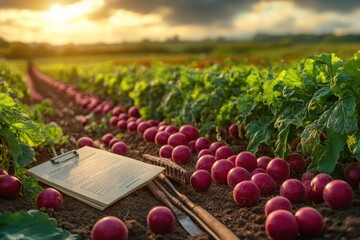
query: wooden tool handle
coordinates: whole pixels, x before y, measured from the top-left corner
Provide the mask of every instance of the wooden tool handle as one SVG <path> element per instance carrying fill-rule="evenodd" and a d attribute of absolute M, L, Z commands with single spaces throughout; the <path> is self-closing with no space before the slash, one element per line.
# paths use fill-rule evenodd
<path fill-rule="evenodd" d="M 155 197 L 158 200 L 162 202 L 168 207 L 169 207 L 174 214 L 176 214 L 180 212 L 180 210 L 173 205 L 168 199 L 166 195 L 152 182 L 149 182 L 147 186 L 147 187 L 150 191 Z"/>
<path fill-rule="evenodd" d="M 222 223 L 219 221 L 214 217 L 207 211 L 201 207 L 193 203 L 187 196 L 183 194 L 178 191 L 177 190 L 171 182 L 164 174 L 159 174 L 159 178 L 166 183 L 189 208 L 193 210 L 193 212 L 205 222 L 221 239 L 228 240 L 238 240 L 239 238 L 229 229 Z"/>

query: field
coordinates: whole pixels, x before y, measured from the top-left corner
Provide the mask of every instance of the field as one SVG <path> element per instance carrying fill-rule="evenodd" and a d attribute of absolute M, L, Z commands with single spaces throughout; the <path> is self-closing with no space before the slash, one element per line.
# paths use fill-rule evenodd
<path fill-rule="evenodd" d="M 288 178 L 300 179 L 304 172 L 323 173 L 331 175 L 335 179 L 349 180 L 343 170 L 351 163 L 358 163 L 360 159 L 359 123 L 360 103 L 360 55 L 356 44 L 337 48 L 333 45 L 314 45 L 283 46 L 249 51 L 239 50 L 237 54 L 223 56 L 215 51 L 210 54 L 192 54 L 118 55 L 33 59 L 32 64 L 18 60 L 0 62 L 0 77 L 3 102 L 0 107 L 4 114 L 0 119 L 1 167 L 21 179 L 24 187 L 22 195 L 10 199 L 0 195 L 0 213 L 36 209 L 36 195 L 47 185 L 35 181 L 27 175 L 26 169 L 46 161 L 62 149 L 77 149 L 77 139 L 87 136 L 94 140 L 95 147 L 111 151 L 101 138 L 108 132 L 127 144 L 126 156 L 143 161 L 143 154 L 159 155 L 160 144 L 145 139 L 136 129 L 142 121 L 154 124 L 159 130 L 162 124 L 175 126 L 178 131 L 185 123 L 195 126 L 201 136 L 230 147 L 234 156 L 248 150 L 257 158 L 264 156 L 282 158 L 289 162 Z M 129 232 L 129 239 L 214 239 L 207 233 L 191 238 L 177 221 L 171 232 L 163 235 L 153 233 L 147 225 L 146 218 L 149 211 L 156 206 L 163 205 L 144 187 L 118 201 L 102 212 L 63 194 L 64 201 L 60 210 L 47 209 L 43 211 L 57 221 L 57 226 L 84 239 L 90 239 L 93 225 L 102 217 L 115 216 L 124 221 Z M 189 183 L 184 185 L 174 182 L 178 190 L 186 195 L 196 204 L 201 206 L 226 226 L 240 239 L 265 239 L 270 238 L 265 229 L 266 218 L 264 211 L 266 201 L 278 195 L 283 181 L 273 177 L 276 182 L 275 191 L 268 195 L 262 194 L 256 203 L 251 206 L 243 206 L 234 201 L 232 187 L 213 178 L 210 188 L 204 192 L 197 192 Z M 360 239 L 360 234 L 357 229 L 360 223 L 360 177 L 355 178 L 357 182 L 352 186 L 354 197 L 350 205 L 341 209 L 332 208 L 327 203 L 303 196 L 300 201 L 292 203 L 292 213 L 305 206 L 311 206 L 322 214 L 325 226 L 318 239 Z M 191 146 L 191 158 L 180 164 L 191 174 L 196 171 L 199 150 Z M 127 114 L 122 127 L 118 117 L 112 125 L 113 109 L 118 106 Z M 292 153 L 301 154 L 303 167 L 297 168 L 288 161 Z M 137 115 L 132 118 L 128 109 L 134 106 L 139 109 L 141 117 Z M 29 119 L 15 114 L 15 112 L 27 113 Z M 229 130 L 230 126 L 236 126 L 237 134 Z M 16 143 L 10 141 L 8 136 L 16 136 Z M 329 48 L 335 54 L 322 54 Z M 305 235 L 299 234 L 298 239 L 308 239 Z M 236 46 L 222 46 L 232 49 Z M 130 127 L 130 121 L 137 126 Z M 17 120 L 10 120 L 15 115 Z"/>

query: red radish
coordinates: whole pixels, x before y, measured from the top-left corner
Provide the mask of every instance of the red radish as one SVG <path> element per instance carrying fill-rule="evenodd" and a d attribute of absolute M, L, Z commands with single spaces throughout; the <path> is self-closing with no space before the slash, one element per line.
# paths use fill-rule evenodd
<path fill-rule="evenodd" d="M 118 121 L 119 121 L 118 117 L 116 116 L 112 116 L 109 121 L 109 122 L 111 126 L 116 126 Z"/>
<path fill-rule="evenodd" d="M 204 149 L 208 149 L 211 143 L 209 139 L 205 137 L 200 137 L 196 140 L 195 145 L 196 150 L 200 152 L 200 151 Z"/>
<path fill-rule="evenodd" d="M 86 116 L 81 120 L 82 126 L 86 126 L 86 125 L 90 124 L 91 120 L 92 119 L 88 116 Z"/>
<path fill-rule="evenodd" d="M 141 124 L 139 123 L 143 122 L 145 121 L 141 118 L 138 118 L 134 121 L 138 124 Z"/>
<path fill-rule="evenodd" d="M 341 180 L 333 180 L 326 185 L 323 191 L 323 198 L 326 204 L 333 209 L 345 209 L 350 207 L 351 206 L 354 199 L 354 193 L 350 184 L 345 181 Z"/>
<path fill-rule="evenodd" d="M 158 132 L 159 131 L 165 131 L 165 128 L 168 126 L 166 125 L 161 125 L 159 124 Z"/>
<path fill-rule="evenodd" d="M 181 145 L 187 145 L 187 141 L 188 142 L 186 137 L 183 133 L 177 132 L 179 133 L 174 133 L 169 136 L 168 141 L 168 145 L 170 145 L 174 147 Z"/>
<path fill-rule="evenodd" d="M 212 182 L 212 179 L 210 174 L 208 171 L 201 169 L 200 170 L 196 170 L 191 176 L 190 179 L 190 183 L 194 190 L 198 192 L 203 192 L 207 191 L 210 187 Z"/>
<path fill-rule="evenodd" d="M 140 117 L 140 113 L 138 108 L 134 106 L 131 106 L 128 110 L 128 114 L 129 116 L 136 117 L 136 118 Z"/>
<path fill-rule="evenodd" d="M 155 136 L 155 143 L 160 145 L 164 145 L 167 144 L 170 134 L 164 131 L 158 131 Z"/>
<path fill-rule="evenodd" d="M 157 128 L 158 127 L 155 126 L 151 127 L 145 130 L 143 135 L 143 139 L 147 142 L 153 142 L 155 141 L 155 137 L 157 132 Z"/>
<path fill-rule="evenodd" d="M 159 152 L 159 156 L 165 158 L 171 158 L 173 149 L 173 147 L 169 145 L 164 145 L 160 148 Z"/>
<path fill-rule="evenodd" d="M 127 125 L 126 120 L 119 120 L 117 123 L 117 128 L 121 130 L 126 130 L 127 129 Z"/>
<path fill-rule="evenodd" d="M 137 125 L 135 121 L 133 120 L 127 123 L 127 131 L 132 132 L 133 132 L 137 131 Z"/>
<path fill-rule="evenodd" d="M 216 158 L 212 155 L 206 154 L 199 158 L 196 164 L 196 170 L 202 169 L 208 171 L 210 173 L 211 173 L 211 169 L 213 165 L 216 161 Z"/>
<path fill-rule="evenodd" d="M 112 146 L 111 151 L 116 154 L 121 155 L 126 155 L 127 151 L 127 146 L 124 142 L 120 141 L 121 142 L 117 142 Z"/>
<path fill-rule="evenodd" d="M 173 214 L 170 209 L 164 206 L 157 206 L 150 210 L 147 216 L 147 223 L 151 231 L 156 234 L 166 234 L 171 232 L 174 226 L 175 222 L 175 218 Z"/>
<path fill-rule="evenodd" d="M 234 154 L 233 150 L 230 147 L 226 146 L 222 146 L 220 147 L 216 150 L 215 155 L 216 159 L 226 159 Z"/>
<path fill-rule="evenodd" d="M 360 182 L 360 163 L 350 163 L 345 167 L 344 171 L 344 175 L 345 181 L 346 181 L 354 188 L 358 186 Z"/>
<path fill-rule="evenodd" d="M 91 239 L 94 240 L 111 240 L 115 239 L 122 240 L 127 240 L 128 238 L 128 230 L 124 222 L 121 220 L 115 217 L 111 216 L 107 216 L 100 219 L 93 225 L 91 233 Z"/>
<path fill-rule="evenodd" d="M 179 145 L 174 148 L 172 152 L 172 157 L 171 157 L 174 162 L 180 165 L 182 165 L 186 164 L 190 162 L 191 158 L 192 157 L 190 148 L 184 145 Z"/>
<path fill-rule="evenodd" d="M 136 123 L 136 118 L 134 117 L 129 117 L 126 121 L 127 125 L 129 122 L 133 122 L 132 121 Z"/>
<path fill-rule="evenodd" d="M 234 167 L 228 172 L 227 177 L 227 183 L 232 189 L 239 183 L 246 180 L 250 180 L 251 177 L 249 172 L 244 168 L 240 167 Z"/>
<path fill-rule="evenodd" d="M 283 210 L 290 211 L 288 212 L 292 213 L 292 207 L 291 203 L 287 198 L 280 196 L 276 196 L 267 201 L 265 205 L 265 215 L 267 216 L 274 211 L 282 209 Z"/>
<path fill-rule="evenodd" d="M 102 114 L 104 114 L 104 115 L 111 111 L 112 109 L 112 105 L 110 104 L 105 104 L 102 109 Z"/>
<path fill-rule="evenodd" d="M 271 160 L 271 158 L 267 156 L 262 156 L 258 158 L 257 161 L 257 167 L 259 168 L 263 168 L 265 171 L 268 164 Z"/>
<path fill-rule="evenodd" d="M 113 108 L 112 111 L 112 115 L 114 116 L 118 116 L 122 113 L 124 112 L 120 106 L 117 106 Z"/>
<path fill-rule="evenodd" d="M 300 203 L 305 197 L 305 188 L 303 184 L 303 183 L 296 179 L 286 179 L 282 184 L 280 188 L 280 195 L 285 197 L 289 199 L 291 203 Z"/>
<path fill-rule="evenodd" d="M 322 173 L 318 174 L 312 179 L 310 184 L 311 188 L 311 190 L 309 196 L 311 201 L 315 203 L 321 203 L 324 201 L 323 196 L 323 191 L 326 185 L 334 179 L 330 176 L 330 175 Z"/>
<path fill-rule="evenodd" d="M 108 146 L 112 138 L 114 138 L 113 134 L 109 133 L 106 133 L 101 139 L 103 143 L 107 146 Z"/>
<path fill-rule="evenodd" d="M 190 125 L 184 125 L 180 127 L 179 132 L 184 134 L 186 137 L 188 141 L 195 140 L 198 138 L 199 138 L 199 133 L 198 131 L 194 126 Z"/>
<path fill-rule="evenodd" d="M 170 125 L 166 127 L 165 130 L 167 132 L 170 134 L 174 134 L 174 133 L 178 132 L 178 130 L 175 126 L 171 125 Z"/>
<path fill-rule="evenodd" d="M 211 175 L 215 182 L 219 183 L 220 184 L 226 184 L 227 182 L 227 177 L 228 173 L 234 166 L 233 164 L 225 159 L 220 159 L 213 164 L 211 170 Z"/>
<path fill-rule="evenodd" d="M 304 172 L 306 173 L 303 173 L 301 177 L 301 181 L 304 182 L 308 180 L 312 181 L 310 180 L 314 179 L 312 178 L 316 176 L 316 173 L 308 172 Z"/>
<path fill-rule="evenodd" d="M 22 185 L 18 178 L 15 177 L 10 175 L 1 175 L 0 178 L 0 197 L 9 198 L 15 198 L 19 196 L 21 191 Z"/>
<path fill-rule="evenodd" d="M 289 178 L 290 174 L 290 169 L 287 162 L 284 160 L 280 158 L 273 158 L 269 163 L 266 169 L 267 173 L 278 183 L 282 183 L 284 181 Z"/>
<path fill-rule="evenodd" d="M 285 159 L 292 167 L 297 174 L 304 172 L 305 168 L 305 159 L 303 155 L 296 153 L 290 153 Z"/>
<path fill-rule="evenodd" d="M 153 119 L 150 119 L 146 121 L 150 126 L 158 126 L 159 121 L 158 123 L 158 121 Z"/>
<path fill-rule="evenodd" d="M 262 196 L 268 196 L 274 193 L 276 185 L 274 180 L 273 180 L 271 176 L 266 173 L 257 173 L 251 177 L 251 181 L 255 183 L 258 187 Z"/>
<path fill-rule="evenodd" d="M 199 158 L 205 155 L 213 155 L 209 149 L 204 149 L 199 152 L 197 157 Z"/>
<path fill-rule="evenodd" d="M 128 115 L 125 113 L 121 113 L 118 117 L 119 120 L 125 120 L 125 122 L 128 118 Z"/>
<path fill-rule="evenodd" d="M 158 125 L 159 127 L 162 126 L 167 126 L 167 124 L 165 120 L 161 120 L 163 121 L 160 121 Z"/>
<path fill-rule="evenodd" d="M 294 215 L 288 211 L 280 209 L 273 212 L 269 214 L 266 220 L 265 224 L 265 228 L 267 233 L 271 238 L 275 240 L 280 239 L 288 240 L 297 239 L 297 237 L 299 229 L 298 224 Z"/>
<path fill-rule="evenodd" d="M 227 160 L 231 162 L 234 166 L 236 166 L 235 162 L 237 155 L 233 155 L 227 158 Z"/>
<path fill-rule="evenodd" d="M 239 131 L 237 123 L 234 123 L 230 125 L 228 130 L 229 134 L 232 138 L 237 138 L 235 139 L 239 138 Z"/>
<path fill-rule="evenodd" d="M 190 142 L 189 140 L 188 147 L 189 147 L 191 151 L 195 153 L 196 151 L 195 144 L 195 140 L 191 140 Z"/>
<path fill-rule="evenodd" d="M 0 176 L 7 175 L 9 175 L 7 171 L 3 169 L 0 169 Z"/>
<path fill-rule="evenodd" d="M 146 122 L 140 122 L 139 124 L 138 122 L 137 128 L 137 132 L 141 135 L 143 135 L 144 131 L 150 127 L 150 125 Z"/>
<path fill-rule="evenodd" d="M 39 209 L 43 208 L 48 209 L 60 210 L 61 207 L 63 203 L 63 198 L 60 192 L 57 190 L 53 188 L 47 188 L 43 190 L 42 190 L 38 196 L 37 199 L 37 205 Z"/>
<path fill-rule="evenodd" d="M 267 173 L 265 169 L 261 168 L 256 168 L 252 171 L 251 171 L 250 175 L 252 176 L 258 173 Z"/>
<path fill-rule="evenodd" d="M 122 141 L 116 137 L 115 137 L 109 142 L 109 146 L 111 147 L 116 143 Z"/>
<path fill-rule="evenodd" d="M 94 141 L 89 137 L 82 137 L 78 139 L 77 142 L 77 148 L 81 148 L 85 146 L 94 147 Z"/>
<path fill-rule="evenodd" d="M 251 181 L 247 180 L 246 180 L 239 183 L 234 187 L 233 192 L 233 198 L 235 202 L 239 205 L 243 207 L 250 207 L 254 206 L 258 203 L 260 196 L 260 191 L 256 184 Z"/>
<path fill-rule="evenodd" d="M 295 217 L 297 221 L 300 235 L 306 237 L 311 237 L 311 238 L 320 236 L 321 235 L 323 231 L 325 226 L 324 222 L 323 217 L 317 210 L 311 207 L 302 207 L 295 213 Z"/>
<path fill-rule="evenodd" d="M 246 169 L 250 172 L 253 170 L 257 167 L 257 160 L 255 156 L 250 152 L 246 151 L 242 151 L 244 152 L 239 153 L 236 158 L 235 162 L 236 166 L 240 167 L 244 167 Z"/>
<path fill-rule="evenodd" d="M 311 201 L 310 197 L 311 185 L 311 180 L 306 180 L 302 182 L 304 186 L 305 190 L 305 198 L 307 201 Z"/>
<path fill-rule="evenodd" d="M 216 151 L 219 147 L 224 146 L 224 144 L 220 142 L 214 142 L 210 144 L 209 149 L 210 150 L 212 155 L 215 155 Z"/>

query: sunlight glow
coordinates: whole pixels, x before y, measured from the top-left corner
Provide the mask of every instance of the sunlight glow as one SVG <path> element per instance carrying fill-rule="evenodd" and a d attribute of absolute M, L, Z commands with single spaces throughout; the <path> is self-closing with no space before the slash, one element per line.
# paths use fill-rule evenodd
<path fill-rule="evenodd" d="M 78 19 L 83 17 L 87 14 L 92 12 L 97 8 L 104 4 L 104 0 L 85 0 L 72 4 L 63 6 L 59 4 L 54 4 L 45 15 L 46 20 L 47 20 L 53 23 L 62 23 L 69 22 L 73 20 Z"/>

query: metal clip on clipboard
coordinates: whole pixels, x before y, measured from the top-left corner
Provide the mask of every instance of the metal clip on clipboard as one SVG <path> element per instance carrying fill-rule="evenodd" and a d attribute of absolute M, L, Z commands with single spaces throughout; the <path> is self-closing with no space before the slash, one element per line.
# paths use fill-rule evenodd
<path fill-rule="evenodd" d="M 79 155 L 76 150 L 73 150 L 66 152 L 65 153 L 63 149 L 61 150 L 61 154 L 50 159 L 50 160 L 53 164 L 57 164 L 63 162 L 73 159 L 76 160 Z"/>

